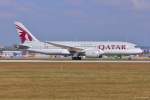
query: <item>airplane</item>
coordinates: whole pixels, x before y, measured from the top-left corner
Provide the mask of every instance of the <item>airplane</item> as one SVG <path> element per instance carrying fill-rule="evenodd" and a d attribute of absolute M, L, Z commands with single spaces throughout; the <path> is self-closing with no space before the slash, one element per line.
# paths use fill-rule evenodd
<path fill-rule="evenodd" d="M 102 41 L 98 42 L 90 41 L 50 41 L 42 42 L 37 39 L 21 22 L 16 21 L 15 23 L 18 34 L 21 41 L 21 43 L 19 46 L 19 48 L 25 49 L 25 50 L 37 53 L 40 53 L 50 55 L 58 55 L 71 56 L 72 58 L 72 60 L 80 60 L 83 58 L 81 57 L 94 58 L 100 58 L 104 55 L 119 55 L 121 59 L 122 55 L 135 55 L 143 53 L 142 49 L 138 47 L 137 46 L 136 44 L 127 42 L 113 41 Z"/>

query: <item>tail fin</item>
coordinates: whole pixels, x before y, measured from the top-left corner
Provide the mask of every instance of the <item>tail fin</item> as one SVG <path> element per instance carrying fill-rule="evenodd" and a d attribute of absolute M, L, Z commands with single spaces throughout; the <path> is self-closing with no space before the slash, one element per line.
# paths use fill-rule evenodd
<path fill-rule="evenodd" d="M 20 40 L 21 40 L 21 43 L 23 43 L 27 41 L 39 41 L 39 40 L 35 38 L 27 28 L 21 23 L 16 21 L 15 23 L 17 32 L 18 32 Z"/>

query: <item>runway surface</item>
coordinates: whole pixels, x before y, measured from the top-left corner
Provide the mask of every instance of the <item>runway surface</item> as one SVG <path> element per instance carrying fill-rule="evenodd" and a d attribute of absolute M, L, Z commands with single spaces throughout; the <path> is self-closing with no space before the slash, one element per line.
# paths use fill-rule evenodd
<path fill-rule="evenodd" d="M 37 62 L 40 63 L 38 62 L 45 63 L 150 63 L 150 61 L 127 61 L 113 60 L 82 60 L 78 61 L 72 60 L 0 60 L 0 63 L 4 62 L 8 63 L 6 62 L 10 63 L 8 62 L 21 63 L 25 63 L 23 62 L 30 63 L 30 62 L 37 63 Z"/>

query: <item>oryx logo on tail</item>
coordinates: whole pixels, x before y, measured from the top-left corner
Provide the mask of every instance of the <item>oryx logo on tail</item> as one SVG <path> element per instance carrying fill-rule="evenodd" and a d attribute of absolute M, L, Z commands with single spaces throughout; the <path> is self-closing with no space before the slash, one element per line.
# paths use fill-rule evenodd
<path fill-rule="evenodd" d="M 26 41 L 32 41 L 32 38 L 27 32 L 17 25 L 16 24 L 16 28 L 19 34 L 20 40 L 21 38 L 21 43 L 24 43 Z"/>
<path fill-rule="evenodd" d="M 23 43 L 27 41 L 38 41 L 30 32 L 23 24 L 19 22 L 15 22 L 17 32 L 18 32 L 20 40 L 21 40 L 21 43 Z"/>

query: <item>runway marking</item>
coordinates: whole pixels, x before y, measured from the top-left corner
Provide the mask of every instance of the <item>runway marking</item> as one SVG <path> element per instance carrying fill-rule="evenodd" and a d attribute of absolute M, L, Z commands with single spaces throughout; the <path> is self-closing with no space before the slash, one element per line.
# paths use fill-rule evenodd
<path fill-rule="evenodd" d="M 122 61 L 116 60 L 112 61 L 106 60 L 83 60 L 79 61 L 71 60 L 0 60 L 0 63 L 11 63 L 9 62 L 16 63 L 31 63 L 29 62 L 36 63 L 40 63 L 38 62 L 43 63 L 150 63 L 150 61 Z"/>

